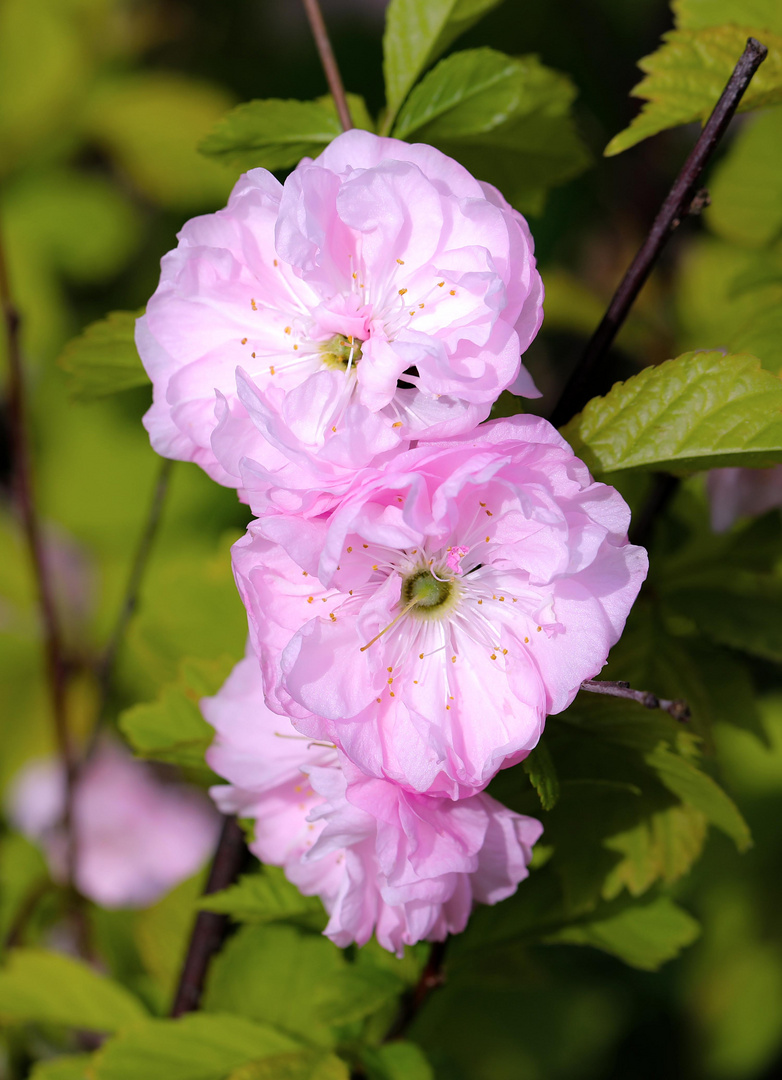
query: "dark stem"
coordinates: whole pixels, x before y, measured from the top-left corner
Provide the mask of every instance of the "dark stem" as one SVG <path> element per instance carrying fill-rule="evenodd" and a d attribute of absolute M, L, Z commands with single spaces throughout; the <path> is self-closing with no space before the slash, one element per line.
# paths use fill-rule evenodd
<path fill-rule="evenodd" d="M 696 190 L 704 168 L 713 154 L 754 74 L 767 55 L 767 48 L 753 38 L 749 38 L 746 47 L 702 132 L 662 205 L 646 238 L 616 291 L 603 318 L 571 375 L 551 416 L 552 425 L 560 427 L 582 408 L 591 395 L 589 391 L 590 380 L 599 361 L 603 359 L 672 232 L 689 213 L 698 213 L 704 204 L 704 195 Z"/>
<path fill-rule="evenodd" d="M 198 1009 L 207 971 L 213 955 L 220 949 L 228 929 L 228 916 L 214 912 L 200 911 L 196 917 L 170 1016 L 177 1017 Z M 247 852 L 243 833 L 235 817 L 225 817 L 204 895 L 214 893 L 226 888 L 236 880 L 246 860 Z"/>
<path fill-rule="evenodd" d="M 414 989 L 402 999 L 399 1013 L 396 1020 L 386 1035 L 384 1041 L 386 1042 L 402 1038 L 432 992 L 445 983 L 444 966 L 445 957 L 450 937 L 441 942 L 434 942 L 431 947 L 427 963 Z"/>
<path fill-rule="evenodd" d="M 314 38 L 330 91 L 334 101 L 340 123 L 344 131 L 354 128 L 343 83 L 319 4 L 318 0 L 303 0 L 305 10 Z"/>
<path fill-rule="evenodd" d="M 96 728 L 97 732 L 105 710 L 115 662 L 129 623 L 137 607 L 142 581 L 160 524 L 174 463 L 172 460 L 164 459 L 161 465 L 144 527 L 140 536 L 130 571 L 122 605 L 106 647 L 97 665 L 97 674 L 99 693 Z"/>
<path fill-rule="evenodd" d="M 643 706 L 650 709 L 661 709 L 667 712 L 675 719 L 681 721 L 687 721 L 690 717 L 690 711 L 686 702 L 680 699 L 675 700 L 660 698 L 648 691 L 633 690 L 629 683 L 621 681 L 605 681 L 587 680 L 581 684 L 581 689 L 589 692 L 622 698 L 634 701 Z"/>
<path fill-rule="evenodd" d="M 35 505 L 27 422 L 27 412 L 20 338 L 21 318 L 12 298 L 4 247 L 0 237 L 0 306 L 5 333 L 8 362 L 8 408 L 12 461 L 12 491 L 21 519 L 36 585 L 44 639 L 44 647 L 55 737 L 59 756 L 65 776 L 66 788 L 63 821 L 66 839 L 66 861 L 68 880 L 72 882 L 75 857 L 75 846 L 71 826 L 73 791 L 76 769 L 76 757 L 68 728 L 66 695 L 68 667 L 56 607 L 54 590 L 41 533 L 40 523 Z"/>

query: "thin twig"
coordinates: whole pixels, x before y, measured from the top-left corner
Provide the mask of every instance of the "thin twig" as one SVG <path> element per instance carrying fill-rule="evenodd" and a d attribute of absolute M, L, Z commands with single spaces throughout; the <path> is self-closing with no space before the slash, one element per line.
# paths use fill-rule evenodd
<path fill-rule="evenodd" d="M 116 659 L 130 621 L 136 609 L 143 578 L 160 524 L 164 505 L 168 491 L 174 462 L 165 458 L 160 467 L 148 513 L 132 562 L 123 601 L 113 629 L 96 671 L 99 690 L 96 731 L 105 709 Z"/>
<path fill-rule="evenodd" d="M 174 1002 L 171 1011 L 172 1018 L 198 1009 L 208 967 L 213 955 L 220 949 L 228 929 L 228 916 L 214 912 L 200 911 L 196 917 Z M 245 862 L 247 855 L 243 833 L 234 816 L 225 817 L 223 827 L 204 894 L 208 895 L 226 888 L 236 880 Z"/>
<path fill-rule="evenodd" d="M 581 684 L 581 689 L 589 692 L 632 700 L 648 709 L 660 709 L 667 712 L 675 719 L 681 721 L 687 721 L 690 717 L 690 711 L 686 702 L 680 699 L 667 699 L 661 698 L 648 691 L 635 690 L 631 688 L 629 683 L 622 681 L 605 681 L 587 680 Z"/>
<path fill-rule="evenodd" d="M 303 0 L 305 10 L 325 74 L 330 91 L 334 101 L 340 123 L 344 131 L 350 130 L 354 127 L 342 79 L 330 41 L 318 0 Z"/>
<path fill-rule="evenodd" d="M 414 989 L 402 999 L 400 1010 L 394 1023 L 384 1038 L 385 1042 L 402 1038 L 432 992 L 445 984 L 444 964 L 446 952 L 450 938 L 446 937 L 443 941 L 432 944 L 426 965 Z"/>
<path fill-rule="evenodd" d="M 68 726 L 66 694 L 68 666 L 56 606 L 54 588 L 44 547 L 34 494 L 27 422 L 27 412 L 20 339 L 21 319 L 12 297 L 4 247 L 0 236 L 0 306 L 5 333 L 8 362 L 8 408 L 12 461 L 12 486 L 14 498 L 20 514 L 36 585 L 44 639 L 44 647 L 55 737 L 66 785 L 63 821 L 66 839 L 66 861 L 68 880 L 72 882 L 75 860 L 75 844 L 71 825 L 73 793 L 76 770 L 76 757 Z"/>
<path fill-rule="evenodd" d="M 591 376 L 599 361 L 604 357 L 671 234 L 685 216 L 701 211 L 704 204 L 704 194 L 696 189 L 704 168 L 713 154 L 754 74 L 767 55 L 767 48 L 753 38 L 749 38 L 745 49 L 701 134 L 661 207 L 647 236 L 616 291 L 606 313 L 586 348 L 551 415 L 551 423 L 560 428 L 588 401 Z"/>

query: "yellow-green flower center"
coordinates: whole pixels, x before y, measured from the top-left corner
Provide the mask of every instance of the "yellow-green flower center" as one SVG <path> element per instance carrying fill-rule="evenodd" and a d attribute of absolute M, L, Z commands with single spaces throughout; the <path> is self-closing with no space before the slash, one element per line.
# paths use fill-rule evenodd
<path fill-rule="evenodd" d="M 402 579 L 401 601 L 411 614 L 424 618 L 439 618 L 452 608 L 458 599 L 459 587 L 453 578 L 440 579 L 427 569 L 422 569 Z"/>
<path fill-rule="evenodd" d="M 336 333 L 333 337 L 321 343 L 320 348 L 324 365 L 328 368 L 346 370 L 350 367 L 355 367 L 362 357 L 361 347 L 363 342 L 352 336 L 347 336 Z"/>

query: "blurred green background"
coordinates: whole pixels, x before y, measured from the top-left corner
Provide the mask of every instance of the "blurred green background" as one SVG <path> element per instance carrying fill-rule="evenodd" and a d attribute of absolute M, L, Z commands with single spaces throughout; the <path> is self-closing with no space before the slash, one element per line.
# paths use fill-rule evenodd
<path fill-rule="evenodd" d="M 309 98 L 325 92 L 324 80 L 298 0 L 0 0 L 0 219 L 15 300 L 21 312 L 37 494 L 74 666 L 71 708 L 83 735 L 93 724 L 97 691 L 91 665 L 114 620 L 160 466 L 140 423 L 149 393 L 134 390 L 89 405 L 70 400 L 67 378 L 56 362 L 66 340 L 108 311 L 140 309 L 157 284 L 159 261 L 187 217 L 221 207 L 236 177 L 231 170 L 197 154 L 195 144 L 234 103 L 255 97 Z M 445 1077 L 468 1080 L 644 1080 L 663 1076 L 711 1080 L 762 1080 L 782 1073 L 782 832 L 782 697 L 777 669 L 754 663 L 769 744 L 736 728 L 715 729 L 722 779 L 754 831 L 755 847 L 742 857 L 722 835 L 711 834 L 704 857 L 677 888 L 677 898 L 704 923 L 701 940 L 657 974 L 635 971 L 600 953 L 560 945 L 454 962 L 448 986 L 432 998 L 412 1031 Z M 665 133 L 616 158 L 602 159 L 603 146 L 638 111 L 628 92 L 638 80 L 637 59 L 653 51 L 673 20 L 664 0 L 508 0 L 458 43 L 463 47 L 488 44 L 512 54 L 537 53 L 545 64 L 569 74 L 578 88 L 576 123 L 594 157 L 592 169 L 550 195 L 544 213 L 530 220 L 548 293 L 546 323 L 527 357 L 549 408 L 695 137 L 692 127 Z M 111 710 L 154 697 L 160 686 L 176 678 L 183 657 L 241 656 L 246 623 L 230 577 L 228 544 L 244 527 L 247 512 L 192 465 L 177 465 L 139 609 L 121 653 Z M 753 259 L 766 240 L 726 226 L 718 207 L 680 230 L 651 279 L 604 370 L 604 384 L 691 347 L 727 342 L 725 269 Z M 5 424 L 0 452 L 0 679 L 2 683 L 0 786 L 29 758 L 52 750 L 32 585 L 8 495 L 9 453 Z M 382 105 L 381 46 L 383 0 L 322 0 L 348 90 L 362 93 L 373 112 Z M 0 866 L 9 882 L 24 855 L 18 842 L 0 842 Z M 8 887 L 0 899 L 0 925 L 9 905 Z"/>

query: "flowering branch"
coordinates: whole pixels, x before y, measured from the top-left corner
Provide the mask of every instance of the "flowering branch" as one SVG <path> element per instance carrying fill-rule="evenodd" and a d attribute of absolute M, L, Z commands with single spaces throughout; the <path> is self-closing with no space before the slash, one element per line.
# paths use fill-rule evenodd
<path fill-rule="evenodd" d="M 208 967 L 213 955 L 219 950 L 228 930 L 228 916 L 208 911 L 199 911 L 195 921 L 170 1016 L 177 1017 L 198 1009 Z M 247 856 L 243 833 L 235 817 L 226 815 L 204 894 L 208 895 L 226 888 L 237 879 Z"/>
<path fill-rule="evenodd" d="M 551 415 L 552 425 L 560 427 L 582 408 L 590 396 L 588 388 L 591 377 L 598 363 L 608 350 L 671 234 L 688 214 L 699 213 L 706 204 L 707 195 L 696 190 L 700 177 L 728 126 L 748 85 L 767 54 L 768 49 L 754 38 L 749 38 L 746 47 L 702 132 L 662 205 L 642 245 L 617 289 L 602 320 L 588 344 Z"/>
<path fill-rule="evenodd" d="M 303 0 L 305 10 L 313 35 L 341 126 L 346 131 L 354 128 L 344 86 L 320 8 L 318 0 Z"/>
<path fill-rule="evenodd" d="M 24 379 L 22 365 L 20 334 L 21 318 L 12 298 L 4 247 L 0 238 L 0 306 L 5 335 L 8 360 L 8 411 L 10 426 L 13 495 L 20 514 L 37 589 L 42 625 L 55 737 L 66 780 L 66 795 L 63 819 L 67 845 L 66 860 L 68 879 L 72 881 L 75 856 L 73 837 L 70 823 L 76 760 L 67 720 L 66 689 L 68 667 L 56 609 L 53 585 L 45 553 L 34 497 L 32 473 L 28 441 Z"/>
<path fill-rule="evenodd" d="M 620 681 L 606 681 L 588 680 L 581 683 L 581 689 L 589 692 L 622 698 L 634 701 L 650 709 L 661 709 L 667 712 L 676 720 L 685 721 L 690 718 L 690 711 L 686 702 L 680 699 L 668 699 L 660 698 L 648 691 L 633 690 L 628 682 Z"/>

